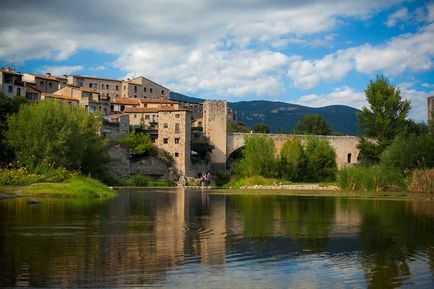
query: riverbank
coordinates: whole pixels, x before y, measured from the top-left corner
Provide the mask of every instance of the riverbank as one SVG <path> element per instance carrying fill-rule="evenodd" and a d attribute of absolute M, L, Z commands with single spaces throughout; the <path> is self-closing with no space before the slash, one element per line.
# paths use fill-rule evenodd
<path fill-rule="evenodd" d="M 48 182 L 36 183 L 24 186 L 12 185 L 0 185 L 0 198 L 32 196 L 33 197 L 54 197 L 77 198 L 110 198 L 116 196 L 117 192 L 98 181 L 89 177 L 77 176 L 62 182 Z"/>

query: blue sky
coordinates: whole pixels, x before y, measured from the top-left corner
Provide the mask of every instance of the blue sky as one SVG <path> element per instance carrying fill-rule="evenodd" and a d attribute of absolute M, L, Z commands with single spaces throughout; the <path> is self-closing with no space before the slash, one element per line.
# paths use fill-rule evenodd
<path fill-rule="evenodd" d="M 317 107 L 334 104 L 344 104 L 359 108 L 366 104 L 363 91 L 369 80 L 380 74 L 388 76 L 393 84 L 401 88 L 402 95 L 412 101 L 411 119 L 426 121 L 426 97 L 434 94 L 433 56 L 434 52 L 434 1 L 400 1 L 392 0 L 358 1 L 338 0 L 332 1 L 316 0 L 294 1 L 267 0 L 149 1 L 69 1 L 48 1 L 2 1 L 2 18 L 0 22 L 0 59 L 2 64 L 9 65 L 14 57 L 17 70 L 21 72 L 88 75 L 121 79 L 136 75 L 142 75 L 164 85 L 174 91 L 197 97 L 233 101 L 262 99 L 282 101 Z"/>

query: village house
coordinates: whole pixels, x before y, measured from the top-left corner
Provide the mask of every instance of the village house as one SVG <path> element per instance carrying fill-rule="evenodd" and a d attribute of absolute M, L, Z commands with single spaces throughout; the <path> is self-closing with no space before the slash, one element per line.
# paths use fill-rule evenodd
<path fill-rule="evenodd" d="M 131 79 L 127 79 L 126 81 L 122 81 L 122 97 L 127 98 L 141 98 L 164 99 L 169 99 L 169 89 L 142 76 Z"/>
<path fill-rule="evenodd" d="M 34 74 L 28 73 L 24 73 L 22 79 L 27 83 L 31 83 L 41 91 L 47 93 L 53 93 L 60 89 L 60 81 L 57 77 L 53 76 L 49 73 L 45 75 Z"/>
<path fill-rule="evenodd" d="M 17 73 L 15 69 L 5 68 L 4 69 L 0 69 L 0 88 L 4 95 L 8 97 L 25 96 L 26 94 L 26 89 L 25 85 L 23 81 L 23 75 L 19 73 Z"/>

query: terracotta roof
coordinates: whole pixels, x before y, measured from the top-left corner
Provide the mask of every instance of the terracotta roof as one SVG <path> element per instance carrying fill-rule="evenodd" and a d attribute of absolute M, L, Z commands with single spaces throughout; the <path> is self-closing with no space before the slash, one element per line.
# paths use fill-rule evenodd
<path fill-rule="evenodd" d="M 79 102 L 79 99 L 76 98 L 71 96 L 59 94 L 45 93 L 40 94 L 45 97 L 60 99 L 75 101 Z"/>
<path fill-rule="evenodd" d="M 135 98 L 123 98 L 119 97 L 117 98 L 112 98 L 111 102 L 114 104 L 134 105 L 140 105 L 140 103 L 139 99 Z"/>
<path fill-rule="evenodd" d="M 54 76 L 43 75 L 28 73 L 25 74 L 33 75 L 32 76 L 48 80 L 56 81 L 60 82 L 61 81 Z"/>
<path fill-rule="evenodd" d="M 140 98 L 140 102 L 145 103 L 149 103 L 166 104 L 179 104 L 179 102 L 167 99 L 148 98 L 147 98 Z"/>
<path fill-rule="evenodd" d="M 23 75 L 19 73 L 18 73 L 14 70 L 9 69 L 5 68 L 1 68 L 3 69 L 0 69 L 1 72 L 12 74 L 19 75 Z"/>
<path fill-rule="evenodd" d="M 70 75 L 71 77 L 87 79 L 93 79 L 109 81 L 118 82 L 122 82 L 122 80 L 113 79 L 97 77 L 87 76 L 74 75 Z"/>
<path fill-rule="evenodd" d="M 159 109 L 161 108 L 153 108 L 135 107 L 126 107 L 124 111 L 126 113 L 156 113 L 161 110 Z"/>
<path fill-rule="evenodd" d="M 66 85 L 66 87 L 71 87 L 73 89 L 83 91 L 89 92 L 96 93 L 100 94 L 100 92 L 99 92 L 93 88 L 83 87 L 76 86 L 72 85 Z"/>
<path fill-rule="evenodd" d="M 122 117 L 127 117 L 130 115 L 125 113 L 123 114 L 111 114 L 110 117 L 116 119 Z"/>

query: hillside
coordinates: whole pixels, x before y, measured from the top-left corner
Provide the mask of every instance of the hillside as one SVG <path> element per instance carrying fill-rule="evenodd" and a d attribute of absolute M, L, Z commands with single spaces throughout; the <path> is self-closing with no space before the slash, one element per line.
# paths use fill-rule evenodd
<path fill-rule="evenodd" d="M 273 133 L 279 130 L 279 129 L 288 132 L 292 131 L 297 121 L 302 118 L 305 114 L 319 114 L 329 123 L 336 132 L 348 135 L 357 135 L 358 131 L 356 114 L 359 110 L 348 106 L 340 105 L 335 105 L 316 108 L 309 107 L 281 102 L 276 102 L 261 100 L 257 101 L 244 101 L 228 103 L 229 106 L 237 112 L 237 120 L 244 122 L 247 126 L 251 127 L 260 122 L 267 124 Z M 171 99 L 187 101 L 201 102 L 205 99 L 196 98 L 192 98 L 182 94 L 171 92 Z"/>

